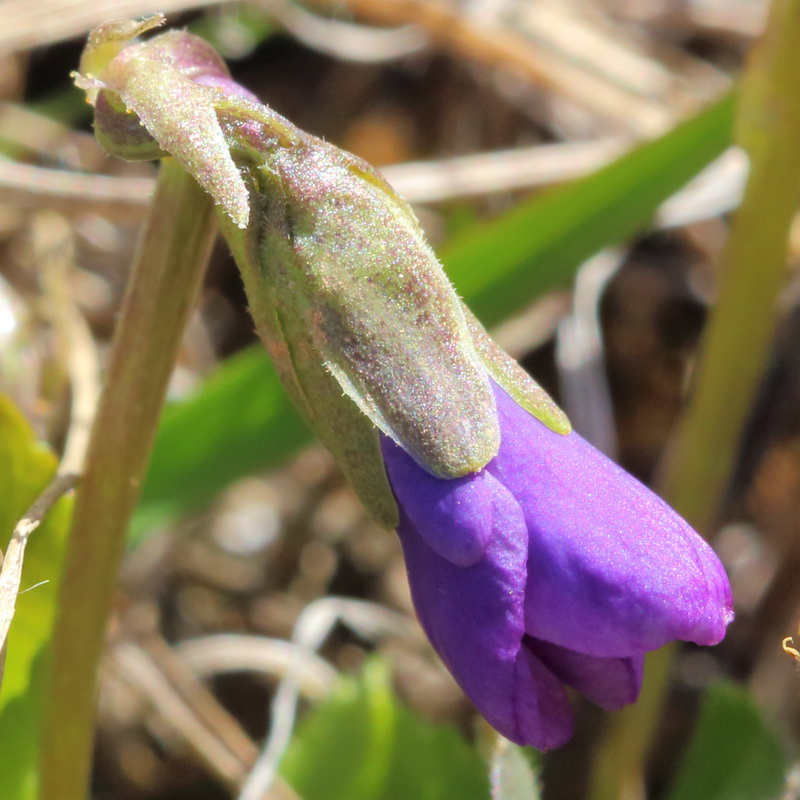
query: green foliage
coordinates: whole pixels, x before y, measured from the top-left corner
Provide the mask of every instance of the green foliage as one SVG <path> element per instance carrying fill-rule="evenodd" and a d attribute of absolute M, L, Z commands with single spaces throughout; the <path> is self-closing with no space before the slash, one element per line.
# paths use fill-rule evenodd
<path fill-rule="evenodd" d="M 149 529 L 205 504 L 219 491 L 237 478 L 262 470 L 277 468 L 311 440 L 311 434 L 299 417 L 282 387 L 266 354 L 261 347 L 253 347 L 228 360 L 205 383 L 200 391 L 188 401 L 167 407 L 163 416 L 138 511 L 133 522 L 132 534 L 134 542 Z"/>
<path fill-rule="evenodd" d="M 280 30 L 275 24 L 272 17 L 266 9 L 254 4 L 234 4 L 230 6 L 217 8 L 213 7 L 202 16 L 188 24 L 187 29 L 205 40 L 226 59 L 237 59 L 249 54 L 258 46 L 262 44 L 275 34 L 279 34 Z"/>
<path fill-rule="evenodd" d="M 3 683 L 0 689 L 0 751 L 3 755 L 0 773 L 0 797 L 25 800 L 36 797 L 36 775 L 38 767 L 38 741 L 41 689 L 44 673 L 46 650 L 54 622 L 59 577 L 71 506 L 70 500 L 61 500 L 51 511 L 41 526 L 32 534 L 26 550 L 22 586 L 8 640 Z M 50 481 L 56 468 L 56 461 L 52 453 L 38 443 L 30 427 L 8 398 L 0 394 L 0 484 L 3 488 L 0 498 L 0 544 L 4 550 L 16 523 Z"/>
<path fill-rule="evenodd" d="M 488 326 L 518 310 L 545 291 L 568 282 L 583 261 L 604 247 L 616 244 L 636 234 L 650 221 L 659 205 L 730 145 L 734 97 L 729 96 L 655 141 L 643 145 L 592 174 L 516 206 L 511 212 L 474 228 L 452 241 L 441 255 L 450 277 L 475 314 Z"/>
<path fill-rule="evenodd" d="M 295 737 L 281 769 L 282 774 L 305 800 L 450 800 L 486 800 L 489 791 L 485 765 L 475 750 L 468 745 L 453 728 L 424 721 L 396 700 L 386 665 L 377 659 L 368 662 L 359 678 L 343 677 L 333 695 L 310 714 Z"/>
<path fill-rule="evenodd" d="M 658 205 L 721 152 L 730 143 L 732 101 L 730 96 L 657 140 L 645 144 L 596 173 L 533 199 L 506 215 L 456 237 L 442 255 L 445 266 L 461 295 L 486 324 L 498 321 L 548 289 L 568 282 L 584 259 L 596 251 L 636 233 L 650 220 Z M 256 471 L 275 467 L 309 441 L 310 436 L 289 405 L 265 354 L 254 349 L 221 366 L 194 397 L 167 410 L 160 430 L 134 528 L 134 537 L 183 513 L 203 506 L 231 481 Z"/>
<path fill-rule="evenodd" d="M 771 800 L 778 797 L 783 784 L 786 764 L 780 744 L 775 734 L 765 723 L 753 699 L 746 690 L 730 683 L 720 682 L 710 688 L 704 700 L 694 736 L 682 761 L 675 781 L 667 800 Z"/>

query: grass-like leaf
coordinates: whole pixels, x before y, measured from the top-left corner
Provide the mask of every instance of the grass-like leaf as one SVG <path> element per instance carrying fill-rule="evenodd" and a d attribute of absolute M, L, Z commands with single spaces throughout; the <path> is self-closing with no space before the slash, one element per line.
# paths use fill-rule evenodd
<path fill-rule="evenodd" d="M 568 283 L 581 263 L 602 248 L 619 243 L 639 232 L 652 218 L 658 206 L 730 145 L 734 101 L 732 94 L 656 140 L 642 145 L 596 172 L 526 201 L 507 214 L 478 226 L 455 239 L 439 254 L 459 292 L 484 324 L 491 325 L 509 316 L 549 289 Z"/>

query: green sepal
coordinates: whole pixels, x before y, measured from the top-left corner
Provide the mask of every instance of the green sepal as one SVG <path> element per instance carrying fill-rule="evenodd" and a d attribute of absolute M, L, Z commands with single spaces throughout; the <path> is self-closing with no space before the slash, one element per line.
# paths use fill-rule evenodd
<path fill-rule="evenodd" d="M 545 390 L 512 358 L 492 339 L 468 307 L 462 303 L 463 311 L 473 339 L 476 350 L 486 369 L 497 384 L 502 388 L 522 407 L 556 433 L 567 435 L 573 430 L 566 413 L 556 404 Z"/>
<path fill-rule="evenodd" d="M 412 210 L 369 164 L 301 131 L 231 83 L 225 64 L 207 43 L 181 31 L 120 48 L 119 41 L 142 27 L 130 22 L 93 36 L 89 44 L 99 53 L 106 46 L 98 74 L 83 74 L 76 80 L 95 99 L 97 136 L 111 153 L 132 159 L 171 154 L 213 197 L 232 223 L 222 226 L 240 263 L 259 331 L 276 360 L 288 389 L 322 440 L 334 451 L 364 495 L 375 482 L 364 477 L 380 460 L 379 442 L 373 425 L 395 441 L 435 476 L 454 478 L 479 471 L 499 452 L 500 432 L 492 388 L 457 296 L 424 238 Z M 390 514 L 383 499 L 390 492 L 381 469 L 383 483 L 368 503 L 382 520 L 397 518 L 394 504 Z M 360 447 L 375 454 L 358 466 Z"/>
<path fill-rule="evenodd" d="M 227 96 L 216 109 L 235 161 L 255 179 L 262 206 L 258 211 L 262 233 L 261 253 L 251 257 L 262 261 L 272 276 L 269 285 L 278 308 L 298 318 L 324 368 L 373 424 L 407 450 L 421 465 L 439 477 L 452 478 L 478 471 L 495 456 L 499 447 L 499 426 L 488 376 L 476 353 L 458 299 L 426 241 L 408 204 L 365 162 L 303 132 L 271 110 L 237 96 Z"/>
<path fill-rule="evenodd" d="M 90 54 L 110 46 L 117 54 L 106 63 L 101 58 L 102 72 L 78 75 L 75 80 L 95 105 L 95 130 L 99 141 L 109 154 L 128 160 L 148 160 L 168 154 L 174 157 L 213 198 L 238 227 L 245 228 L 249 219 L 249 194 L 230 153 L 228 145 L 217 118 L 216 106 L 223 96 L 219 89 L 193 82 L 193 71 L 228 78 L 229 74 L 222 60 L 211 47 L 200 39 L 184 32 L 165 33 L 148 42 L 119 47 L 120 38 L 128 29 L 119 26 L 109 31 L 110 41 L 104 42 L 102 26 L 93 33 L 81 64 L 94 62 Z M 153 139 L 152 145 L 136 126 L 136 120 Z M 128 30 L 135 31 L 141 29 L 134 25 Z"/>
<path fill-rule="evenodd" d="M 302 146 L 275 149 L 260 168 L 261 194 L 272 202 L 261 254 L 264 264 L 273 264 L 271 284 L 277 303 L 301 321 L 323 363 L 349 397 L 376 426 L 413 456 L 421 465 L 440 478 L 456 478 L 479 470 L 498 453 L 500 434 L 494 399 L 485 369 L 478 358 L 457 297 L 406 205 L 384 190 L 379 179 L 367 165 L 321 141 L 308 137 Z M 278 240 L 289 242 L 292 259 L 278 255 L 285 247 Z"/>
<path fill-rule="evenodd" d="M 274 303 L 270 279 L 270 266 L 263 263 L 259 256 L 263 243 L 264 230 L 253 228 L 243 231 L 220 213 L 220 226 L 240 269 L 257 331 L 272 359 L 285 388 L 318 437 L 336 459 L 369 515 L 379 524 L 388 529 L 395 529 L 399 521 L 399 512 L 385 470 L 376 429 L 342 390 L 338 383 L 322 364 L 303 321 L 290 313 L 279 303 Z M 274 242 L 276 259 L 290 260 L 293 256 L 287 241 L 278 237 Z M 254 206 L 262 205 L 265 199 L 253 192 Z"/>

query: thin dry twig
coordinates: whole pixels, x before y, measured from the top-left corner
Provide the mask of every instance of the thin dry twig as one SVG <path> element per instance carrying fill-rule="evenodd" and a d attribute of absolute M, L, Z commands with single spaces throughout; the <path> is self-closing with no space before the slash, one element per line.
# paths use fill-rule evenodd
<path fill-rule="evenodd" d="M 438 160 L 405 163 L 385 167 L 382 171 L 391 184 L 411 202 L 436 202 L 464 196 L 530 188 L 561 182 L 598 168 L 626 150 L 626 143 L 620 138 L 604 138 L 590 141 L 539 145 Z M 152 179 L 89 174 L 0 161 L 0 189 L 5 199 L 25 207 L 49 207 L 70 215 L 96 212 L 113 218 L 122 217 L 128 220 L 142 217 L 152 194 L 154 183 Z"/>
<path fill-rule="evenodd" d="M 391 29 L 371 27 L 320 16 L 290 0 L 261 0 L 262 5 L 297 39 L 308 47 L 342 60 L 363 63 L 374 63 L 390 61 L 407 56 L 425 47 L 428 43 L 428 37 L 417 26 L 403 25 Z"/>
<path fill-rule="evenodd" d="M 154 179 L 101 175 L 53 169 L 0 160 L 0 192 L 4 202 L 27 208 L 50 208 L 70 216 L 92 212 L 116 219 L 135 221 L 143 217 L 155 185 Z"/>
<path fill-rule="evenodd" d="M 381 171 L 392 186 L 412 203 L 432 203 L 463 197 L 539 188 L 576 178 L 600 168 L 625 152 L 628 144 L 618 136 L 585 141 L 552 143 L 421 162 L 409 162 L 382 167 Z M 87 174 L 0 161 L 0 188 L 4 198 L 21 206 L 54 208 L 68 216 L 94 212 L 113 219 L 138 220 L 144 215 L 155 183 L 152 179 Z M 724 213 L 737 205 L 746 174 L 746 160 L 739 150 L 733 149 L 667 202 L 659 215 L 659 225 L 673 227 Z"/>
<path fill-rule="evenodd" d="M 633 22 L 659 26 L 661 30 L 676 30 L 696 34 L 704 29 L 734 37 L 749 39 L 758 35 L 763 31 L 766 21 L 768 3 L 751 0 L 684 0 L 680 4 L 669 0 L 614 0 L 611 4 L 615 16 Z"/>
<path fill-rule="evenodd" d="M 605 369 L 603 336 L 600 320 L 600 306 L 606 287 L 623 263 L 625 253 L 615 250 L 603 250 L 585 262 L 577 272 L 571 312 L 562 319 L 557 329 L 556 346 L 556 360 L 565 408 L 577 430 L 601 451 L 614 458 L 617 450 L 617 440 L 611 396 Z"/>
<path fill-rule="evenodd" d="M 153 3 L 146 0 L 72 0 L 3 0 L 3 25 L 0 29 L 0 52 L 16 52 L 81 35 L 109 19 L 137 17 L 153 13 Z M 157 7 L 164 14 L 221 4 L 227 0 L 159 0 Z"/>
<path fill-rule="evenodd" d="M 175 649 L 178 657 L 196 677 L 205 678 L 228 672 L 255 672 L 271 678 L 283 679 L 296 664 L 299 656 L 301 666 L 296 675 L 301 693 L 310 700 L 317 700 L 328 695 L 337 676 L 336 670 L 320 657 L 284 640 L 241 634 L 219 634 L 180 642 Z"/>
<path fill-rule="evenodd" d="M 585 174 L 599 168 L 624 152 L 630 144 L 620 137 L 606 137 L 594 140 L 546 144 L 422 162 L 410 162 L 383 167 L 381 171 L 394 188 L 411 202 L 422 203 L 443 201 L 461 197 L 483 195 L 500 192 L 535 188 L 565 181 Z"/>
<path fill-rule="evenodd" d="M 477 24 L 456 5 L 420 0 L 347 0 L 347 6 L 359 17 L 379 24 L 398 25 L 414 21 L 425 29 L 435 43 L 465 57 L 491 67 L 503 66 L 510 67 L 533 83 L 551 88 L 611 122 L 622 132 L 648 137 L 659 134 L 673 124 L 678 113 L 692 106 L 691 98 L 684 92 L 682 103 L 676 103 L 680 90 L 677 86 L 672 98 L 664 98 L 632 91 L 595 72 L 595 65 L 582 63 L 563 51 L 549 39 L 546 48 L 540 42 L 549 37 L 546 32 L 541 32 L 539 43 L 535 39 L 535 32 L 499 22 L 493 25 Z M 307 0 L 312 5 L 329 8 L 339 5 L 334 0 Z"/>
<path fill-rule="evenodd" d="M 368 37 L 394 37 L 389 55 L 395 57 L 411 50 L 426 38 L 463 56 L 492 67 L 510 68 L 532 82 L 549 87 L 613 123 L 620 131 L 649 137 L 669 127 L 679 114 L 697 105 L 698 96 L 707 98 L 724 78 L 708 69 L 700 87 L 696 75 L 675 77 L 646 54 L 639 52 L 622 28 L 607 32 L 574 8 L 566 9 L 554 2 L 543 8 L 528 6 L 512 18 L 498 17 L 487 24 L 483 18 L 475 19 L 459 5 L 421 0 L 347 0 L 347 6 L 358 16 L 373 24 L 394 26 L 394 31 L 368 31 Z M 100 5 L 90 0 L 4 0 L 4 25 L 0 33 L 0 52 L 21 50 L 82 34 L 108 18 L 137 16 L 153 9 L 141 0 L 108 0 Z M 317 19 L 307 11 L 284 0 L 271 0 L 272 12 L 307 38 L 313 24 L 312 45 L 329 49 L 342 22 Z M 215 4 L 213 0 L 163 0 L 161 10 L 166 13 Z M 340 0 L 307 0 L 307 4 L 341 13 Z M 362 46 L 362 57 L 375 58 L 374 45 Z"/>
<path fill-rule="evenodd" d="M 145 0 L 104 0 L 103 4 L 88 0 L 37 0 L 36 4 L 25 0 L 3 0 L 3 27 L 0 31 L 0 52 L 15 52 L 81 35 L 111 18 L 144 16 L 153 12 L 153 5 Z M 425 45 L 428 38 L 420 30 L 404 24 L 390 30 L 374 28 L 319 17 L 297 4 L 284 0 L 261 0 L 274 17 L 302 42 L 343 59 L 368 62 L 389 60 L 407 55 Z M 167 14 L 227 3 L 232 0 L 160 0 L 158 7 L 160 12 Z"/>
<path fill-rule="evenodd" d="M 177 688 L 148 651 L 137 642 L 127 641 L 113 648 L 107 657 L 108 663 L 116 673 L 151 703 L 157 714 L 175 730 L 199 757 L 204 764 L 208 765 L 215 776 L 231 789 L 238 786 L 257 752 L 255 746 L 238 726 L 238 722 L 220 708 L 221 713 L 216 715 L 218 721 L 220 716 L 227 715 L 225 730 L 238 729 L 241 739 L 238 747 L 232 748 L 219 734 L 219 729 L 212 728 L 196 708 L 198 695 L 207 691 L 199 684 L 188 700 L 186 692 Z M 217 703 L 211 695 L 209 703 Z"/>
<path fill-rule="evenodd" d="M 97 145 L 95 138 L 91 133 L 78 131 L 65 124 L 21 104 L 9 101 L 0 101 L 0 141 L 4 157 L 20 160 L 29 158 L 73 170 L 90 173 L 102 170 L 107 159 Z"/>
<path fill-rule="evenodd" d="M 7 549 L 0 572 L 0 650 L 4 651 L 10 626 L 14 616 L 21 579 L 25 551 L 30 535 L 37 529 L 52 506 L 67 492 L 75 486 L 78 480 L 78 475 L 71 473 L 57 475 L 32 505 L 15 527 Z"/>
<path fill-rule="evenodd" d="M 108 662 L 118 675 L 147 699 L 161 719 L 180 735 L 199 757 L 224 784 L 235 791 L 241 785 L 257 756 L 258 750 L 234 717 L 223 708 L 212 694 L 193 674 L 183 661 L 161 637 L 153 635 L 141 643 L 126 641 L 111 649 Z M 300 800 L 294 791 L 282 781 L 277 781 L 273 788 L 258 800 Z"/>
<path fill-rule="evenodd" d="M 52 212 L 43 212 L 33 217 L 32 230 L 34 264 L 38 266 L 47 303 L 46 313 L 55 332 L 70 384 L 71 392 L 70 420 L 64 450 L 59 468 L 60 473 L 81 473 L 88 444 L 91 428 L 100 393 L 101 371 L 94 339 L 87 323 L 72 297 L 68 280 L 69 270 L 74 267 L 73 230 L 64 217 Z"/>
<path fill-rule="evenodd" d="M 625 151 L 626 143 L 618 136 L 588 141 L 547 144 L 430 161 L 405 163 L 383 167 L 382 172 L 399 193 L 412 202 L 424 203 L 549 185 L 580 176 L 600 167 Z M 0 161 L 0 186 L 4 199 L 24 207 L 49 207 L 68 215 L 96 212 L 111 218 L 138 219 L 143 216 L 151 197 L 154 184 L 152 179 L 89 174 Z"/>
<path fill-rule="evenodd" d="M 303 612 L 297 622 L 292 640 L 296 647 L 295 663 L 279 686 L 272 704 L 270 733 L 263 750 L 246 781 L 239 796 L 239 800 L 263 800 L 276 780 L 278 767 L 291 738 L 295 717 L 299 690 L 298 675 L 306 653 L 316 651 L 324 642 L 337 622 L 343 621 L 363 637 L 369 639 L 389 633 L 398 634 L 408 633 L 411 627 L 409 620 L 381 606 L 368 602 L 332 597 L 324 597 L 310 604 Z"/>

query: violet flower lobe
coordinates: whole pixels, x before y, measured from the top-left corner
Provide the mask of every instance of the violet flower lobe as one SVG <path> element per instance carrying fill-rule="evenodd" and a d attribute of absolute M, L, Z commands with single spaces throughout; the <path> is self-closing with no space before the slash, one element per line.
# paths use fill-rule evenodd
<path fill-rule="evenodd" d="M 424 629 L 445 664 L 476 707 L 501 734 L 518 743 L 547 750 L 564 744 L 572 735 L 572 713 L 564 687 L 568 685 L 605 709 L 617 709 L 636 700 L 641 686 L 644 653 L 677 639 L 708 645 L 720 641 L 732 616 L 730 588 L 723 569 L 710 547 L 658 497 L 573 432 L 565 436 L 553 432 L 494 385 L 502 439 L 498 454 L 480 473 L 447 481 L 429 474 L 387 437 L 382 439 L 386 467 L 400 510 L 399 528 L 415 606 Z"/>

